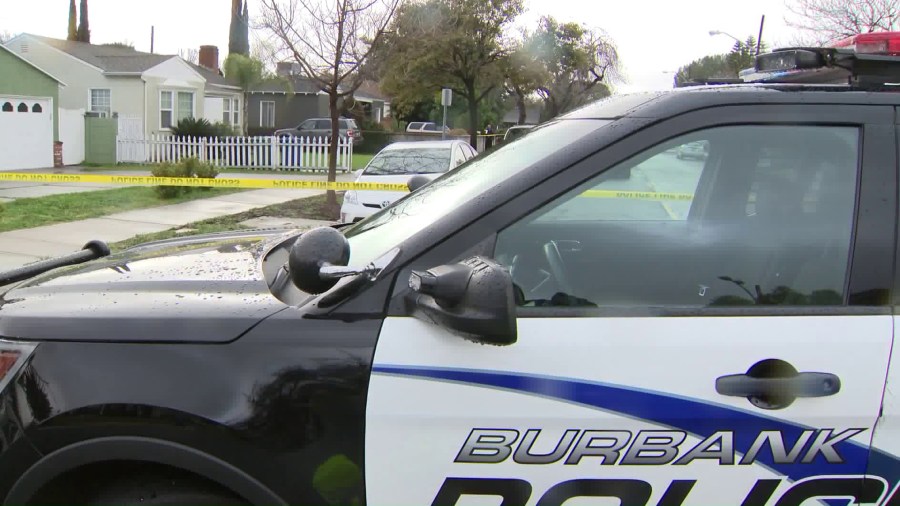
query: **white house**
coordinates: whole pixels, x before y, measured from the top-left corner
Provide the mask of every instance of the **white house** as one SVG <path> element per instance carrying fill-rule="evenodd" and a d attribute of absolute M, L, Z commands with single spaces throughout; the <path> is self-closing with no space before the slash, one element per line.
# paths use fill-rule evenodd
<path fill-rule="evenodd" d="M 67 86 L 60 91 L 59 109 L 80 110 L 103 116 L 116 115 L 119 119 L 119 133 L 136 139 L 149 134 L 167 133 L 181 119 L 189 117 L 201 117 L 213 122 L 225 122 L 240 130 L 243 95 L 239 87 L 227 81 L 218 70 L 218 50 L 213 46 L 202 46 L 200 62 L 204 65 L 194 65 L 177 56 L 144 53 L 122 45 L 101 45 L 55 39 L 29 34 L 21 34 L 6 43 L 6 47 L 24 59 L 54 75 L 65 76 Z"/>

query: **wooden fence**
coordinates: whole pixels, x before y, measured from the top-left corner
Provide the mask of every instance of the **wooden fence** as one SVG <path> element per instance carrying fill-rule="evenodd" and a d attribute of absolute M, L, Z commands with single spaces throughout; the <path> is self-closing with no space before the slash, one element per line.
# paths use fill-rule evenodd
<path fill-rule="evenodd" d="M 268 169 L 283 170 L 327 170 L 329 141 L 324 137 L 234 137 L 204 138 L 152 135 L 142 139 L 117 138 L 117 162 L 122 163 L 174 163 L 190 156 L 223 168 Z M 338 144 L 337 169 L 349 172 L 352 168 L 353 139 L 341 138 Z"/>

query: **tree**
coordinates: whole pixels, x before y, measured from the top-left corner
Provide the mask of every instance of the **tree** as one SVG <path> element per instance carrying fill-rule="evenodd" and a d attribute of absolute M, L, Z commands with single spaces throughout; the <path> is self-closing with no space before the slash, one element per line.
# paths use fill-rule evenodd
<path fill-rule="evenodd" d="M 232 0 L 232 5 L 229 44 L 229 54 L 240 54 L 248 57 L 250 53 L 249 34 L 249 19 L 247 2 L 242 0 Z"/>
<path fill-rule="evenodd" d="M 337 152 L 339 139 L 339 124 L 340 100 L 353 95 L 366 77 L 362 70 L 374 48 L 378 45 L 396 10 L 399 0 L 263 0 L 261 27 L 268 32 L 278 54 L 286 54 L 297 63 L 303 74 L 315 83 L 328 97 L 331 122 L 328 181 L 333 183 L 336 179 Z M 328 190 L 327 203 L 336 216 L 339 210 L 334 190 Z"/>
<path fill-rule="evenodd" d="M 90 43 L 90 34 L 88 14 L 88 4 L 87 0 L 81 0 L 80 9 L 80 23 L 77 32 L 77 40 L 86 43 Z"/>
<path fill-rule="evenodd" d="M 236 82 L 243 92 L 245 97 L 257 85 L 266 79 L 264 64 L 259 60 L 250 58 L 238 53 L 230 53 L 226 59 L 223 66 L 225 77 Z M 247 100 L 243 100 L 242 123 L 243 132 L 246 134 L 248 130 L 247 113 Z"/>
<path fill-rule="evenodd" d="M 791 0 L 786 4 L 791 15 L 786 18 L 787 23 L 801 32 L 801 40 L 810 45 L 819 45 L 861 33 L 867 33 L 877 31 L 894 31 L 900 29 L 900 0 Z"/>
<path fill-rule="evenodd" d="M 757 46 L 757 41 L 755 37 L 749 36 L 744 43 L 736 41 L 731 51 L 726 58 L 731 71 L 731 77 L 738 77 L 740 71 L 754 66 Z M 766 52 L 767 48 L 766 43 L 760 43 L 760 53 Z"/>
<path fill-rule="evenodd" d="M 199 60 L 199 50 L 194 48 L 187 48 L 179 50 L 178 54 L 184 60 L 194 64 L 198 64 Z"/>
<path fill-rule="evenodd" d="M 384 42 L 389 51 L 385 58 L 382 86 L 399 104 L 412 103 L 431 96 L 442 88 L 451 88 L 456 96 L 464 100 L 468 108 L 470 141 L 475 146 L 479 120 L 479 105 L 495 90 L 504 85 L 504 61 L 510 46 L 504 38 L 505 29 L 523 10 L 523 0 L 426 0 L 422 2 L 408 2 L 401 7 L 392 28 L 392 35 Z"/>
<path fill-rule="evenodd" d="M 528 37 L 525 43 L 525 51 L 533 54 L 545 69 L 545 81 L 536 88 L 545 105 L 543 113 L 544 119 L 551 118 L 594 100 L 610 95 L 608 83 L 619 76 L 619 60 L 616 45 L 600 30 L 590 30 L 576 23 L 560 23 L 551 17 L 543 17 L 537 30 Z"/>
<path fill-rule="evenodd" d="M 707 80 L 724 79 L 734 79 L 736 76 L 728 59 L 728 54 L 713 55 L 705 56 L 690 63 L 678 69 L 675 75 L 675 87 L 681 87 L 693 82 L 702 82 Z"/>
<path fill-rule="evenodd" d="M 67 40 L 74 41 L 78 40 L 77 24 L 77 20 L 76 5 L 75 0 L 70 0 L 69 12 L 68 25 L 68 31 Z"/>
<path fill-rule="evenodd" d="M 0 31 L 0 44 L 2 44 L 9 40 L 13 38 L 12 34 L 10 32 L 3 30 L 5 31 Z"/>
<path fill-rule="evenodd" d="M 504 61 L 505 91 L 514 101 L 518 113 L 517 124 L 525 124 L 527 117 L 528 97 L 537 92 L 542 83 L 548 82 L 550 77 L 546 69 L 533 52 L 529 51 L 523 42 L 513 49 Z"/>

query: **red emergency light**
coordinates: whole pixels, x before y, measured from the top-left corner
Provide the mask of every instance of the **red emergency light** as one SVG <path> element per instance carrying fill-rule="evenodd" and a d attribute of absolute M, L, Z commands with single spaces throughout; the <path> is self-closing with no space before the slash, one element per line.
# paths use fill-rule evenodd
<path fill-rule="evenodd" d="M 870 33 L 858 34 L 829 44 L 830 47 L 851 49 L 860 54 L 900 55 L 900 32 L 876 32 Z"/>

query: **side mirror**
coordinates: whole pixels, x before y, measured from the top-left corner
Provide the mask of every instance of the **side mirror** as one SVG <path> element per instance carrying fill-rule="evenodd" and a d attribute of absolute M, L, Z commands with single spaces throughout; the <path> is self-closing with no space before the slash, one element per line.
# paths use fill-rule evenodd
<path fill-rule="evenodd" d="M 508 345 L 517 342 L 517 332 L 515 310 L 516 306 L 512 279 L 509 271 L 492 260 L 481 257 L 474 257 L 457 264 L 440 266 L 424 271 L 414 271 L 410 276 L 409 285 L 414 295 L 414 316 L 444 327 L 454 334 L 478 342 L 499 345 Z"/>
<path fill-rule="evenodd" d="M 407 183 L 410 192 L 413 192 L 431 181 L 428 177 L 420 174 L 419 174 L 410 178 Z"/>
<path fill-rule="evenodd" d="M 358 268 L 347 266 L 350 258 L 350 246 L 345 236 L 336 229 L 329 227 L 318 227 L 302 234 L 291 247 L 288 262 L 289 273 L 295 286 L 306 293 L 317 295 L 331 290 L 342 277 L 363 276 L 358 282 L 374 281 L 380 272 L 388 266 L 399 254 L 399 248 L 395 248 L 364 267 Z M 353 291 L 348 286 L 353 287 L 355 283 L 351 282 L 337 292 Z M 332 302 L 336 299 L 341 297 L 332 297 Z"/>
<path fill-rule="evenodd" d="M 312 294 L 319 294 L 327 291 L 336 285 L 341 276 L 323 276 L 323 269 L 330 267 L 346 267 L 350 257 L 350 247 L 346 238 L 338 230 L 328 227 L 319 227 L 303 233 L 291 247 L 288 264 L 292 281 L 300 290 Z"/>

